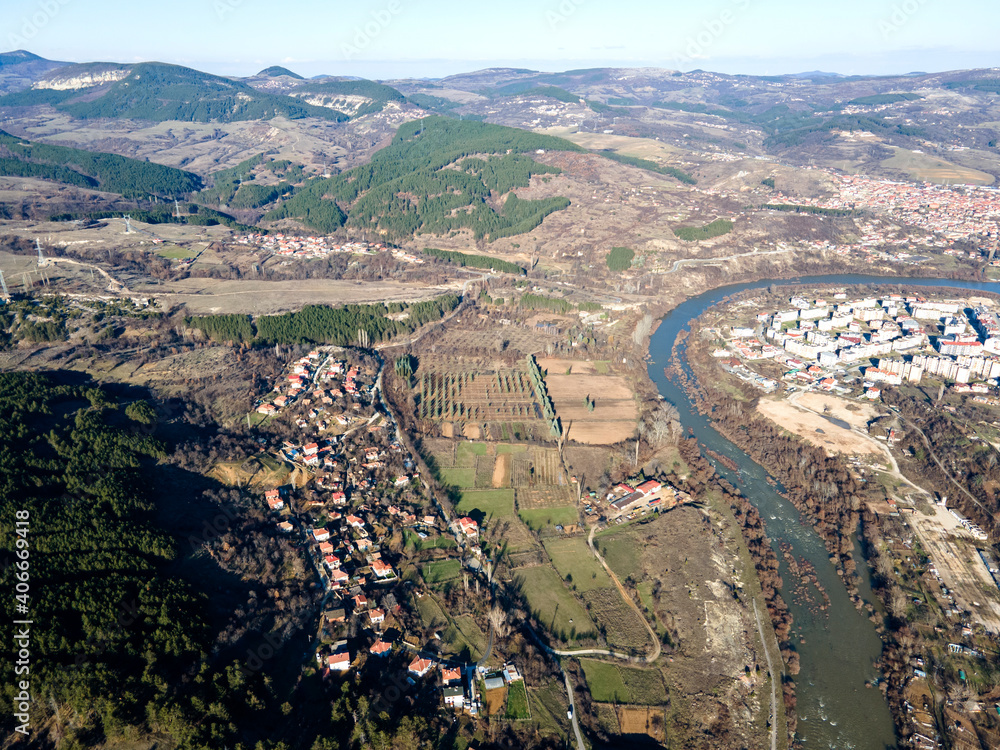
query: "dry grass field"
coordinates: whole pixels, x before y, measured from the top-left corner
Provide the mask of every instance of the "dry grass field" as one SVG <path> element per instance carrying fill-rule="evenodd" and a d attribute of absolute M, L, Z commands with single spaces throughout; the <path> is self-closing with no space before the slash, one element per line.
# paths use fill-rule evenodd
<path fill-rule="evenodd" d="M 906 149 L 896 148 L 894 156 L 881 162 L 882 167 L 899 170 L 907 173 L 912 179 L 940 184 L 958 184 L 991 185 L 995 180 L 990 174 L 956 164 L 925 154 L 918 154 Z"/>
<path fill-rule="evenodd" d="M 458 290 L 456 285 L 432 286 L 386 282 L 359 282 L 339 280 L 271 281 L 235 281 L 200 278 L 190 278 L 182 280 L 132 288 L 133 292 L 155 296 L 163 307 L 181 304 L 194 313 L 272 314 L 297 309 L 309 304 L 326 304 L 333 305 L 387 302 L 412 302 L 432 299 Z"/>
<path fill-rule="evenodd" d="M 570 440 L 587 444 L 614 444 L 633 436 L 638 413 L 634 392 L 623 377 L 599 374 L 598 364 L 571 360 L 541 359 L 538 365 L 549 372 L 544 379 L 557 413 Z M 594 401 L 595 407 L 591 412 L 586 402 L 587 397 Z"/>

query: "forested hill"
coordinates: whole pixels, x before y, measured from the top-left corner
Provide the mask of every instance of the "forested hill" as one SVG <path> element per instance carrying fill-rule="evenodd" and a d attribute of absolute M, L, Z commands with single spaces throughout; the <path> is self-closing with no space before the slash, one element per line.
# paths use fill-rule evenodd
<path fill-rule="evenodd" d="M 313 106 L 291 97 L 258 91 L 245 83 L 180 66 L 151 62 L 135 65 L 124 78 L 103 88 L 95 96 L 95 89 L 71 90 L 32 89 L 0 97 L 0 106 L 28 106 L 47 104 L 78 118 L 125 118 L 160 121 L 230 122 L 252 120 L 266 120 L 279 116 L 295 119 L 313 117 L 343 121 L 348 116 L 330 108 Z"/>
<path fill-rule="evenodd" d="M 177 197 L 199 190 L 202 180 L 195 174 L 179 169 L 111 154 L 45 144 L 23 140 L 0 130 L 0 175 L 42 178 L 80 187 L 97 189 L 131 198 L 145 198 L 150 196 Z"/>
<path fill-rule="evenodd" d="M 331 232 L 345 224 L 400 240 L 421 232 L 440 234 L 464 228 L 471 229 L 476 237 L 493 239 L 525 233 L 537 227 L 548 213 L 568 207 L 569 201 L 560 197 L 528 202 L 511 193 L 514 188 L 528 186 L 531 175 L 559 173 L 559 169 L 538 163 L 524 154 L 537 150 L 584 151 L 578 146 L 563 139 L 502 126 L 435 116 L 401 125 L 390 145 L 375 154 L 370 162 L 332 178 L 311 180 L 265 218 L 272 220 L 295 218 L 323 232 Z M 492 208 L 486 198 L 506 196 L 499 210 Z"/>
<path fill-rule="evenodd" d="M 404 103 L 407 99 L 400 92 L 389 86 L 368 80 L 336 80 L 338 81 L 308 82 L 299 86 L 291 92 L 292 96 L 303 98 L 313 101 L 321 101 L 324 106 L 331 106 L 335 109 L 340 109 L 339 103 L 343 101 L 346 111 L 353 111 L 353 116 L 357 117 L 381 111 L 388 102 Z M 349 105 L 345 97 L 359 97 L 368 102 L 356 108 Z"/>
<path fill-rule="evenodd" d="M 156 414 L 145 400 L 121 406 L 99 387 L 58 385 L 49 376 L 22 372 L 0 374 L 0 555 L 3 559 L 3 590 L 10 601 L 15 595 L 15 549 L 26 549 L 28 585 L 25 601 L 32 621 L 31 670 L 34 730 L 52 710 L 75 716 L 82 741 L 66 738 L 70 747 L 94 746 L 158 715 L 174 713 L 179 725 L 199 719 L 178 696 L 178 686 L 203 657 L 208 645 L 203 598 L 182 581 L 166 576 L 165 570 L 177 553 L 175 541 L 156 527 L 144 473 L 163 450 L 149 433 Z M 3 700 L 11 706 L 16 682 L 9 678 L 3 681 Z M 6 618 L 0 628 L 6 643 L 11 643 L 11 618 Z M 4 730 L 11 730 L 11 712 L 4 713 Z M 26 532 L 18 536 L 16 523 L 20 519 Z"/>

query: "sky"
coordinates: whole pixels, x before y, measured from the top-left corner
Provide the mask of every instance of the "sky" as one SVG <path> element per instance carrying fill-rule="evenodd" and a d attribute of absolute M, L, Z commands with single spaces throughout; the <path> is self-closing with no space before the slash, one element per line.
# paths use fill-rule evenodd
<path fill-rule="evenodd" d="M 648 66 L 685 70 L 698 68 L 726 73 L 775 74 L 820 70 L 845 74 L 896 74 L 1000 66 L 1000 4 L 994 0 L 718 0 L 509 0 L 487 3 L 464 0 L 213 0 L 173 0 L 163 3 L 123 3 L 118 0 L 3 0 L 0 44 L 5 50 L 25 49 L 52 60 L 130 62 L 152 60 L 180 64 L 223 75 L 250 75 L 270 65 L 281 64 L 304 76 L 327 74 L 381 78 L 432 78 L 489 67 L 518 67 L 554 71 L 585 67 Z"/>

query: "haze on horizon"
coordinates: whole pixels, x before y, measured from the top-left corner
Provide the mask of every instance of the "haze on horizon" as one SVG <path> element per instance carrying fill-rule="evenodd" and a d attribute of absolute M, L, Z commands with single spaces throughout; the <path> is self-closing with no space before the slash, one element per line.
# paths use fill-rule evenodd
<path fill-rule="evenodd" d="M 1000 4 L 983 0 L 957 0 L 948 4 L 929 0 L 843 0 L 837 3 L 803 3 L 792 0 L 719 0 L 699 5 L 677 2 L 574 0 L 509 0 L 500 7 L 472 5 L 454 0 L 367 0 L 345 7 L 309 0 L 285 10 L 263 0 L 179 0 L 150 14 L 150 6 L 96 0 L 11 0 L 5 13 L 7 24 L 0 41 L 6 50 L 25 49 L 52 60 L 133 62 L 153 59 L 227 75 L 250 75 L 269 65 L 281 64 L 303 75 L 354 75 L 374 78 L 437 77 L 489 67 L 522 67 L 550 71 L 586 67 L 648 66 L 690 70 L 699 68 L 728 73 L 774 74 L 821 70 L 845 74 L 891 74 L 995 66 L 1000 60 Z"/>

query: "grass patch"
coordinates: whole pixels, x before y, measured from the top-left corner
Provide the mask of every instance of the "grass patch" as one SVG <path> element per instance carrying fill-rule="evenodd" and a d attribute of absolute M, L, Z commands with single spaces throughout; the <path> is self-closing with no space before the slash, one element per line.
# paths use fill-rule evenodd
<path fill-rule="evenodd" d="M 438 473 L 443 484 L 450 485 L 462 488 L 471 488 L 475 486 L 476 476 L 476 468 L 439 468 Z"/>
<path fill-rule="evenodd" d="M 589 691 L 594 701 L 613 703 L 630 703 L 630 697 L 616 665 L 607 662 L 585 659 L 581 659 L 580 664 L 584 671 Z"/>
<path fill-rule="evenodd" d="M 534 531 L 540 531 L 548 527 L 550 528 L 560 525 L 565 526 L 579 523 L 579 512 L 575 506 L 565 506 L 554 508 L 530 509 L 520 510 L 518 514 L 525 523 Z"/>
<path fill-rule="evenodd" d="M 710 239 L 727 234 L 732 231 L 733 227 L 732 221 L 721 218 L 701 227 L 679 227 L 673 230 L 675 234 L 680 240 L 687 241 L 698 241 Z"/>
<path fill-rule="evenodd" d="M 515 515 L 514 508 L 514 491 L 510 489 L 498 489 L 496 490 L 468 490 L 462 492 L 461 500 L 456 506 L 456 512 L 463 516 L 470 516 L 477 519 L 477 514 L 482 518 L 487 519 L 491 516 L 497 518 L 511 518 Z"/>
<path fill-rule="evenodd" d="M 596 361 L 593 363 L 597 373 L 607 375 L 605 374 L 609 374 L 609 369 L 610 361 Z"/>
<path fill-rule="evenodd" d="M 451 549 L 457 547 L 457 543 L 453 538 L 439 535 L 437 536 L 431 536 L 426 539 L 421 539 L 417 533 L 411 529 L 404 529 L 405 546 L 414 550 L 419 551 L 429 549 Z"/>
<path fill-rule="evenodd" d="M 629 532 L 596 539 L 595 544 L 609 566 L 621 580 L 634 576 L 640 572 L 640 560 L 636 552 L 636 543 L 634 538 Z"/>
<path fill-rule="evenodd" d="M 544 545 L 559 573 L 574 585 L 578 591 L 582 592 L 597 588 L 606 588 L 613 585 L 610 578 L 593 555 L 582 537 L 554 539 L 546 541 Z"/>
<path fill-rule="evenodd" d="M 580 659 L 592 698 L 597 702 L 620 703 L 639 705 L 661 705 L 666 703 L 668 698 L 661 674 L 658 669 L 641 669 L 616 665 L 612 663 L 585 659 Z"/>
<path fill-rule="evenodd" d="M 537 566 L 520 570 L 516 576 L 521 586 L 529 607 L 536 618 L 554 635 L 565 641 L 592 636 L 596 633 L 596 628 L 591 618 L 580 602 L 565 585 L 557 572 L 549 566 Z"/>
<path fill-rule="evenodd" d="M 468 660 L 477 660 L 483 657 L 487 644 L 487 637 L 470 615 L 463 615 L 452 620 L 447 631 L 443 634 L 443 638 L 453 653 L 467 656 Z"/>
<path fill-rule="evenodd" d="M 457 444 L 456 451 L 456 463 L 462 466 L 475 465 L 474 458 L 487 455 L 488 445 L 484 443 L 461 442 Z"/>
<path fill-rule="evenodd" d="M 530 719 L 530 713 L 527 692 L 523 681 L 518 681 L 511 684 L 508 689 L 506 717 L 510 719 L 519 720 Z"/>
<path fill-rule="evenodd" d="M 441 560 L 426 563 L 420 566 L 421 573 L 427 583 L 432 585 L 456 579 L 461 575 L 461 564 L 459 560 Z"/>
<path fill-rule="evenodd" d="M 160 249 L 156 254 L 163 258 L 181 260 L 194 257 L 197 254 L 195 250 L 180 247 L 175 245 L 171 245 Z"/>
<path fill-rule="evenodd" d="M 423 597 L 417 600 L 417 608 L 424 626 L 429 629 L 443 628 L 449 624 L 448 619 L 436 599 L 431 594 L 425 594 Z"/>
<path fill-rule="evenodd" d="M 525 453 L 527 450 L 528 446 L 523 444 L 499 444 L 496 449 L 497 455 Z"/>

